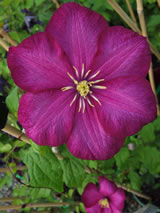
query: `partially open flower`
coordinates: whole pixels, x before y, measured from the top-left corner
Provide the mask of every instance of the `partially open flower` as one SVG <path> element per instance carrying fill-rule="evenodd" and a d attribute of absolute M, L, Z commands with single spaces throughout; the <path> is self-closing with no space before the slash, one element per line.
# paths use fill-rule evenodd
<path fill-rule="evenodd" d="M 89 183 L 84 190 L 83 194 L 82 195 L 82 201 L 84 204 L 87 213 L 122 213 L 122 211 L 124 207 L 125 198 L 125 194 L 123 190 L 119 188 L 117 188 L 115 184 L 112 182 L 103 177 L 99 177 L 99 188 L 94 184 L 93 183 Z"/>
<path fill-rule="evenodd" d="M 75 3 L 66 3 L 54 13 L 44 32 L 37 33 L 26 39 L 22 43 L 16 47 L 10 47 L 8 57 L 8 65 L 15 83 L 27 93 L 21 97 L 18 113 L 18 118 L 20 122 L 25 129 L 28 136 L 39 145 L 58 146 L 65 143 L 72 154 L 79 158 L 86 159 L 94 159 L 103 160 L 108 159 L 118 152 L 127 136 L 134 134 L 138 131 L 146 124 L 155 119 L 156 113 L 156 102 L 150 86 L 148 82 L 145 78 L 149 69 L 150 63 L 150 52 L 146 39 L 138 34 L 119 26 L 115 27 L 109 27 L 105 19 L 100 15 L 90 10 Z"/>

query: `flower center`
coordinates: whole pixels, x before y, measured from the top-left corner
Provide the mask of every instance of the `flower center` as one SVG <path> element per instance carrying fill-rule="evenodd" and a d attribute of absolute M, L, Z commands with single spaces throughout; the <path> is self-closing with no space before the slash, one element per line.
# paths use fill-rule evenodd
<path fill-rule="evenodd" d="M 77 84 L 76 88 L 80 95 L 84 98 L 86 98 L 86 97 L 90 91 L 90 88 L 87 81 L 86 80 L 82 80 L 84 81 L 81 81 Z"/>
<path fill-rule="evenodd" d="M 105 207 L 109 208 L 109 203 L 107 198 L 101 200 L 100 199 L 99 204 L 101 208 L 107 208 Z"/>
<path fill-rule="evenodd" d="M 73 82 L 74 82 L 75 86 L 67 86 L 60 89 L 64 92 L 71 89 L 75 89 L 77 91 L 74 96 L 72 101 L 70 104 L 71 107 L 78 97 L 79 101 L 79 107 L 78 111 L 80 112 L 82 108 L 83 113 L 84 113 L 86 104 L 86 101 L 91 107 L 95 107 L 92 103 L 92 99 L 98 103 L 100 106 L 101 104 L 101 103 L 98 98 L 94 95 L 92 89 L 107 89 L 107 87 L 106 86 L 98 85 L 96 85 L 105 80 L 103 79 L 93 80 L 99 75 L 100 71 L 100 70 L 98 71 L 94 74 L 90 76 L 89 77 L 91 70 L 88 70 L 85 74 L 84 65 L 83 63 L 82 65 L 82 69 L 80 74 L 79 72 L 75 66 L 73 66 L 74 70 L 75 70 L 76 78 L 74 78 L 71 74 L 67 72 L 68 75 Z"/>

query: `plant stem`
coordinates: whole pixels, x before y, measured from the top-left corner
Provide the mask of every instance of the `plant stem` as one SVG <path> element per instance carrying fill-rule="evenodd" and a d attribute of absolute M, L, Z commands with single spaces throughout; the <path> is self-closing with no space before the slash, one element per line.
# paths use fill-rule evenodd
<path fill-rule="evenodd" d="M 16 210 L 30 208 L 41 208 L 41 207 L 45 208 L 50 207 L 48 208 L 55 207 L 59 207 L 68 206 L 71 204 L 67 202 L 58 202 L 56 203 L 29 203 L 25 205 L 12 205 L 4 206 L 0 206 L 0 209 L 1 211 L 4 210 L 2 211 L 7 210 Z M 79 205 L 79 202 L 75 202 L 76 205 Z"/>
<path fill-rule="evenodd" d="M 22 166 L 20 167 L 16 167 L 17 172 L 18 171 L 22 171 L 27 169 L 27 167 L 26 166 Z M 9 171 L 8 168 L 0 168 L 0 173 L 5 173 Z M 14 169 L 13 167 L 12 169 Z M 0 198 L 0 200 L 1 200 L 1 199 Z"/>
<path fill-rule="evenodd" d="M 142 0 L 136 0 L 137 6 L 137 11 L 139 19 L 142 32 L 142 34 L 144 37 L 148 37 L 147 34 L 146 25 L 144 15 L 143 8 L 143 4 Z"/>
<path fill-rule="evenodd" d="M 125 12 L 119 5 L 115 0 L 106 0 L 113 8 L 121 17 L 128 25 L 132 30 L 139 33 L 140 34 L 141 34 L 141 30 L 136 25 Z M 148 41 L 150 46 L 150 48 L 152 52 L 158 59 L 159 61 L 160 59 L 160 53 L 154 48 L 152 44 Z"/>
<path fill-rule="evenodd" d="M 143 1 L 141 0 L 136 0 L 137 6 L 137 11 L 139 19 L 142 32 L 142 35 L 147 38 L 148 38 L 146 26 L 144 15 L 143 6 Z M 157 104 L 157 114 L 160 115 L 160 111 L 159 107 L 158 100 L 156 93 L 156 88 L 155 84 L 153 71 L 152 67 L 152 63 L 151 63 L 149 71 L 149 78 L 153 93 L 154 93 L 156 98 Z"/>
<path fill-rule="evenodd" d="M 30 140 L 29 142 L 30 139 L 23 133 L 19 130 L 14 127 L 11 126 L 7 124 L 6 125 L 2 130 L 3 131 L 10 135 L 11 135 L 19 139 L 20 140 L 21 140 L 29 144 L 30 144 Z"/>
<path fill-rule="evenodd" d="M 22 198 L 20 198 L 14 197 L 16 198 L 12 197 L 7 197 L 3 198 L 0 198 L 0 203 L 3 202 L 8 202 L 13 201 L 17 199 L 21 199 L 22 201 Z"/>
<path fill-rule="evenodd" d="M 126 4 L 127 4 L 130 15 L 134 23 L 137 25 L 137 23 L 136 18 L 131 5 L 130 2 L 130 0 L 126 0 Z"/>
<path fill-rule="evenodd" d="M 60 6 L 60 5 L 58 1 L 59 0 L 52 0 L 52 1 L 56 6 L 57 10 Z"/>
<path fill-rule="evenodd" d="M 17 46 L 19 44 L 11 38 L 6 31 L 4 31 L 1 27 L 0 29 L 0 34 L 3 38 L 4 37 L 5 40 L 13 46 Z"/>
<path fill-rule="evenodd" d="M 1 37 L 0 40 L 0 44 L 7 52 L 9 48 L 9 47 L 6 43 Z"/>
<path fill-rule="evenodd" d="M 146 195 L 131 189 L 116 182 L 114 183 L 118 186 L 117 187 L 121 188 L 126 191 L 136 195 L 137 196 L 143 198 L 147 200 L 151 200 L 151 197 L 150 197 Z"/>
<path fill-rule="evenodd" d="M 142 32 L 140 30 L 137 26 L 130 18 L 126 13 L 119 5 L 115 0 L 107 0 L 108 2 L 113 8 L 121 17 L 130 27 L 133 31 L 140 33 Z"/>

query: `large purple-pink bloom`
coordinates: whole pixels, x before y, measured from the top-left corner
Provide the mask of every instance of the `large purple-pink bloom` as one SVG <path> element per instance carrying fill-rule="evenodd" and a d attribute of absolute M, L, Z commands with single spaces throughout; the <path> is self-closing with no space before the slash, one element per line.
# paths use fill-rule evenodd
<path fill-rule="evenodd" d="M 82 195 L 82 201 L 84 204 L 87 213 L 122 213 L 122 211 L 124 207 L 125 198 L 125 194 L 123 190 L 119 188 L 117 188 L 115 184 L 107 179 L 101 176 L 100 178 L 99 176 L 99 189 L 96 185 L 92 183 L 90 183 L 86 186 Z"/>
<path fill-rule="evenodd" d="M 16 47 L 10 47 L 8 55 L 8 65 L 15 83 L 27 93 L 21 97 L 18 113 L 18 119 L 26 131 L 26 134 L 35 142 L 40 145 L 58 146 L 65 143 L 72 154 L 79 158 L 86 159 L 94 159 L 103 160 L 108 159 L 118 152 L 127 136 L 134 134 L 138 131 L 146 124 L 155 119 L 156 113 L 156 101 L 146 77 L 150 64 L 150 51 L 146 39 L 138 34 L 119 26 L 113 27 L 109 27 L 105 19 L 100 15 L 90 10 L 75 3 L 66 3 L 54 13 L 44 32 L 37 33 L 24 40 L 21 44 Z"/>

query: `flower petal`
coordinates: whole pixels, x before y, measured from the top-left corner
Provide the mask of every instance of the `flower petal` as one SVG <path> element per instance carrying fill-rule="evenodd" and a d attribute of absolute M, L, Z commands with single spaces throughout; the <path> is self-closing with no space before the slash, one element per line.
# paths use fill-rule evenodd
<path fill-rule="evenodd" d="M 111 213 L 124 213 L 122 212 L 124 211 L 120 210 L 113 205 L 111 203 L 110 207 Z M 108 213 L 107 210 L 106 213 Z"/>
<path fill-rule="evenodd" d="M 62 93 L 62 91 L 47 91 L 49 92 L 44 92 L 36 94 L 28 93 L 24 94 L 20 100 L 20 104 L 18 112 L 18 118 L 20 122 L 26 131 L 26 134 L 34 141 L 38 144 L 41 145 L 57 146 L 62 144 L 66 142 L 70 134 L 72 128 L 73 118 L 75 110 L 74 111 L 74 106 L 70 107 L 69 105 L 72 100 L 73 96 L 69 91 Z"/>
<path fill-rule="evenodd" d="M 101 78 L 105 78 L 107 80 L 121 76 L 130 75 L 137 75 L 142 77 L 146 76 L 149 69 L 151 57 L 149 46 L 147 42 L 145 37 L 141 36 L 134 32 L 121 26 L 115 27 L 109 27 L 107 32 L 104 33 L 100 42 L 98 54 L 95 58 L 91 69 L 96 71 L 101 69 Z"/>
<path fill-rule="evenodd" d="M 97 204 L 99 200 L 103 199 L 103 196 L 99 191 L 96 185 L 92 183 L 89 183 L 85 188 L 83 193 L 82 196 L 82 202 L 84 203 L 85 207 L 89 208 Z"/>
<path fill-rule="evenodd" d="M 100 121 L 97 113 L 95 109 L 87 104 L 86 105 L 86 109 L 84 113 L 80 112 L 79 114 L 78 109 L 75 115 L 75 122 L 74 126 L 72 130 L 72 133 L 67 143 L 67 146 L 71 153 L 77 157 L 82 159 L 95 160 L 105 160 L 111 158 L 112 156 L 118 152 L 124 141 L 124 138 L 117 137 L 115 134 L 115 136 L 111 136 L 109 132 L 106 132 Z"/>
<path fill-rule="evenodd" d="M 86 212 L 89 213 L 104 213 L 100 207 L 99 204 L 97 204 L 89 208 L 85 208 Z M 108 212 L 107 211 L 107 213 L 108 213 Z M 109 213 L 110 213 L 110 212 L 109 211 Z"/>
<path fill-rule="evenodd" d="M 109 180 L 108 180 L 105 178 L 101 176 L 100 178 L 99 176 L 100 191 L 100 193 L 104 195 L 106 197 L 110 198 L 110 196 L 114 193 L 116 193 L 114 192 L 118 189 L 117 188 L 113 182 Z"/>
<path fill-rule="evenodd" d="M 101 101 L 102 105 L 97 107 L 97 111 L 99 110 L 98 114 L 102 124 L 111 135 L 116 135 L 120 137 L 125 137 L 136 133 L 146 124 L 152 121 L 156 118 L 156 103 L 154 95 L 149 84 L 147 80 L 140 78 L 136 76 L 128 76 L 130 77 L 117 78 L 106 83 L 107 89 L 99 92 L 97 89 L 95 96 Z"/>
<path fill-rule="evenodd" d="M 10 47 L 8 55 L 8 66 L 11 71 L 12 77 L 17 85 L 21 88 L 27 91 L 32 92 L 38 92 L 54 88 L 60 88 L 65 86 L 71 84 L 70 78 L 67 76 L 67 72 L 71 70 L 72 71 L 71 67 L 68 63 L 67 59 L 57 41 L 46 34 L 41 32 L 42 33 L 37 33 L 24 40 L 21 44 L 16 47 Z"/>
<path fill-rule="evenodd" d="M 124 206 L 124 203 L 126 198 L 125 193 L 122 189 L 118 189 L 115 193 L 111 195 L 110 200 L 111 203 L 113 207 L 114 205 L 117 209 L 122 210 L 123 210 Z"/>
<path fill-rule="evenodd" d="M 46 28 L 46 32 L 47 32 L 58 40 L 60 44 L 69 58 L 71 64 L 75 66 L 79 71 L 82 67 L 82 63 L 85 65 L 85 69 L 89 69 L 89 66 L 92 61 L 94 56 L 98 49 L 98 44 L 101 34 L 107 29 L 108 25 L 106 21 L 102 16 L 95 12 L 94 12 L 87 8 L 79 5 L 75 3 L 67 3 L 62 5 L 62 7 L 55 11 L 49 23 Z"/>

